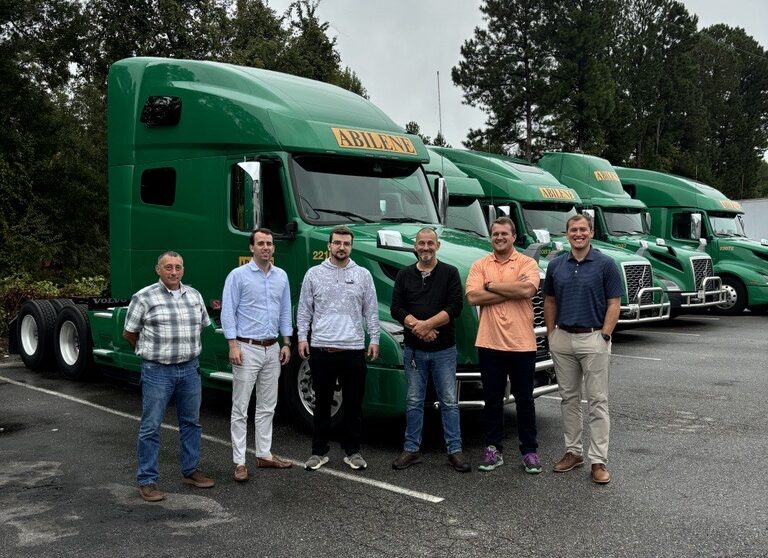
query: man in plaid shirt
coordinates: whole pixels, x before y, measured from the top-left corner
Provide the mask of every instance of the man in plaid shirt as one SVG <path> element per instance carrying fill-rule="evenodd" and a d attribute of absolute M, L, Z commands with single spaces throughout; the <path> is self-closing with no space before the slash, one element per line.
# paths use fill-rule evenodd
<path fill-rule="evenodd" d="M 202 430 L 199 421 L 201 398 L 201 381 L 199 373 L 198 357 L 201 351 L 200 335 L 203 329 L 211 323 L 203 300 L 198 291 L 181 283 L 184 272 L 183 261 L 178 253 L 169 251 L 160 256 L 155 269 L 160 281 L 142 289 L 132 297 L 126 317 L 123 336 L 142 359 L 142 414 L 137 446 L 138 461 L 137 480 L 141 497 L 146 501 L 153 502 L 163 500 L 166 495 L 157 488 L 158 475 L 158 460 L 161 424 L 170 398 L 175 397 L 180 434 L 181 451 L 179 455 L 183 482 L 199 488 L 211 488 L 215 483 L 198 469 Z"/>

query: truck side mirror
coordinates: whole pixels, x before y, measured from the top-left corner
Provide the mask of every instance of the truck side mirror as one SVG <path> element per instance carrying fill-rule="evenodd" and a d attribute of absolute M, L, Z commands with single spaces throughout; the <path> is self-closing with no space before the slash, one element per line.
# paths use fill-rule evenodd
<path fill-rule="evenodd" d="M 445 179 L 441 177 L 435 179 L 434 187 L 435 191 L 434 193 L 437 204 L 438 217 L 441 223 L 445 224 L 446 220 L 449 200 L 449 195 Z"/>
<path fill-rule="evenodd" d="M 487 214 L 487 220 L 488 230 L 490 231 L 492 225 L 497 218 L 497 212 L 496 208 L 493 204 L 489 204 L 486 208 Z"/>
<path fill-rule="evenodd" d="M 257 228 L 261 226 L 261 198 L 260 169 L 261 163 L 257 161 L 244 161 L 237 164 L 250 177 L 252 184 L 252 199 L 253 221 L 253 227 Z"/>
<path fill-rule="evenodd" d="M 691 229 L 692 237 L 699 239 L 703 238 L 702 231 L 702 213 L 691 213 Z"/>

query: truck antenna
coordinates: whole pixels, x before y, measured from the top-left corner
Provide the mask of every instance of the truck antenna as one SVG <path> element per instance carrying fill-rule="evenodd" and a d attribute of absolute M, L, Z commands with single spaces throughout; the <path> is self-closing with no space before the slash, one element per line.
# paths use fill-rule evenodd
<path fill-rule="evenodd" d="M 440 81 L 439 70 L 437 70 L 437 82 L 438 104 L 439 130 L 439 133 L 441 137 L 443 136 L 442 129 L 442 117 L 441 104 L 440 85 Z"/>

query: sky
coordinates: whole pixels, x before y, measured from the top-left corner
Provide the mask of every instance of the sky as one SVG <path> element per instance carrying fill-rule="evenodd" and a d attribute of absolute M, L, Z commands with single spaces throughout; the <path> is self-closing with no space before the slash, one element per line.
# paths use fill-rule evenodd
<path fill-rule="evenodd" d="M 451 70 L 460 60 L 460 48 L 465 41 L 473 36 L 475 27 L 484 25 L 479 7 L 481 0 L 321 0 L 318 10 L 319 19 L 330 23 L 329 35 L 335 36 L 343 67 L 348 66 L 357 73 L 368 93 L 370 100 L 401 126 L 414 120 L 421 126 L 421 133 L 434 138 L 442 123 L 442 131 L 448 143 L 459 148 L 469 129 L 483 127 L 486 116 L 479 110 L 462 104 L 462 91 L 451 83 Z M 764 47 L 768 49 L 768 0 L 683 0 L 688 11 L 699 16 L 699 29 L 719 22 L 741 27 Z M 267 0 L 268 5 L 279 14 L 283 14 L 292 0 Z M 440 94 L 438 108 L 438 81 Z"/>

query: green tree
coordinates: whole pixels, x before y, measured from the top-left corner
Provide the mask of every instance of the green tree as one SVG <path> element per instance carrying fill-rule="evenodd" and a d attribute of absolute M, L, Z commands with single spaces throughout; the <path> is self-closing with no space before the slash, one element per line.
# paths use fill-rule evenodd
<path fill-rule="evenodd" d="M 702 101 L 708 117 L 707 133 L 702 151 L 703 161 L 711 173 L 711 184 L 730 197 L 738 199 L 753 197 L 759 192 L 764 154 L 768 146 L 768 52 L 741 28 L 732 28 L 723 23 L 703 29 L 700 33 L 695 53 L 699 68 L 698 88 L 702 94 Z M 691 177 L 691 169 L 680 169 Z M 698 167 L 694 171 L 702 170 Z"/>
<path fill-rule="evenodd" d="M 692 87 L 697 72 L 690 53 L 696 39 L 696 17 L 690 15 L 682 4 L 674 0 L 624 0 L 621 17 L 616 28 L 617 36 L 612 52 L 613 72 L 616 82 L 616 107 L 606 127 L 607 141 L 602 155 L 615 163 L 628 162 L 638 166 L 668 170 L 676 153 L 684 142 L 686 129 L 701 123 L 701 119 L 694 116 L 701 109 L 698 94 Z"/>
<path fill-rule="evenodd" d="M 542 108 L 548 116 L 547 122 L 550 126 L 550 143 L 555 147 L 592 153 L 602 153 L 606 144 L 605 128 L 615 109 L 615 82 L 612 76 L 610 54 L 620 10 L 618 0 L 547 0 L 546 4 L 549 15 L 546 34 L 549 38 L 548 49 L 554 64 L 549 76 L 547 92 L 541 99 Z"/>
<path fill-rule="evenodd" d="M 511 2 L 504 0 L 486 0 L 480 7 L 488 28 L 476 28 L 472 39 L 467 40 L 461 48 L 462 60 L 452 70 L 453 83 L 462 88 L 465 103 L 483 110 L 488 116 L 485 130 L 472 130 L 466 144 L 475 145 L 482 136 L 494 136 L 500 144 L 511 146 L 529 160 L 541 146 L 545 125 L 540 103 L 546 89 L 550 62 L 545 49 L 549 12 L 544 11 L 544 4 L 537 0 L 522 0 Z"/>

